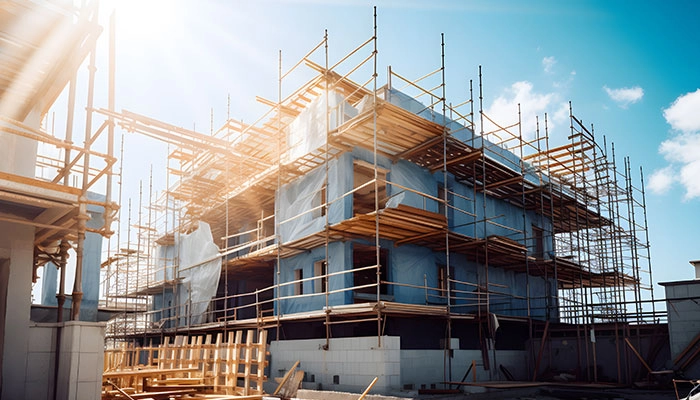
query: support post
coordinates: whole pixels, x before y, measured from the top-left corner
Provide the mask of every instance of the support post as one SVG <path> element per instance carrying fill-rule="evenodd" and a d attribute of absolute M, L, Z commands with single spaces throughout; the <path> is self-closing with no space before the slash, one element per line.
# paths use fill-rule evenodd
<path fill-rule="evenodd" d="M 82 290 L 82 277 L 84 244 L 86 228 L 86 222 L 89 218 L 86 212 L 86 207 L 85 198 L 81 198 L 80 211 L 78 217 L 78 238 L 76 252 L 76 263 L 75 276 L 72 294 L 71 315 L 71 320 L 79 320 L 80 314 L 80 307 L 83 293 Z"/>

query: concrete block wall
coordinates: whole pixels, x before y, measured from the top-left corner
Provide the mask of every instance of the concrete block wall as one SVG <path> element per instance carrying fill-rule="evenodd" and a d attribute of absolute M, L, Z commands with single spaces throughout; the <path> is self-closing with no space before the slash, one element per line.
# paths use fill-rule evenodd
<path fill-rule="evenodd" d="M 101 395 L 102 373 L 103 369 L 104 351 L 105 324 L 77 321 L 70 321 L 65 323 L 61 337 L 61 353 L 59 362 L 57 399 L 62 400 L 98 399 Z"/>
<path fill-rule="evenodd" d="M 386 393 L 400 389 L 401 377 L 400 337 L 383 336 L 380 348 L 376 337 L 343 338 L 331 339 L 329 349 L 324 351 L 325 339 L 292 340 L 286 341 L 273 341 L 270 346 L 270 381 L 274 381 L 273 377 L 282 377 L 296 361 L 300 361 L 300 368 L 306 372 L 306 382 L 302 385 L 307 388 L 360 393 L 368 386 L 375 377 L 379 378 L 371 393 Z"/>
<path fill-rule="evenodd" d="M 56 330 L 57 323 L 45 324 L 34 323 L 30 325 L 28 338 L 29 344 L 28 348 L 25 381 L 25 397 L 29 399 L 52 399 L 54 378 L 55 356 Z"/>
<path fill-rule="evenodd" d="M 693 339 L 700 331 L 700 304 L 688 298 L 700 299 L 700 281 L 691 283 L 666 286 L 666 297 L 669 304 L 667 308 L 668 312 L 669 330 L 670 335 L 671 353 L 673 357 L 679 354 Z"/>
<path fill-rule="evenodd" d="M 505 380 L 499 369 L 500 365 L 504 365 L 516 380 L 525 380 L 527 376 L 527 352 L 515 350 L 496 350 L 494 363 L 493 352 L 489 352 L 491 359 L 491 371 L 484 369 L 480 350 L 453 350 L 450 362 L 445 361 L 445 350 L 401 350 L 401 370 L 402 388 L 411 389 L 432 388 L 430 387 L 442 388 L 440 382 L 461 380 L 472 364 L 472 360 L 476 360 L 476 382 L 482 382 L 492 380 Z M 473 378 L 473 369 L 465 380 L 471 382 Z M 451 378 L 449 365 L 451 363 Z"/>
<path fill-rule="evenodd" d="M 683 351 L 700 332 L 700 293 L 700 280 L 686 281 L 665 285 L 666 293 L 668 316 L 669 337 L 670 341 L 671 357 L 674 358 Z M 687 366 L 684 372 L 686 377 L 692 378 L 700 376 L 700 362 L 697 361 Z"/>

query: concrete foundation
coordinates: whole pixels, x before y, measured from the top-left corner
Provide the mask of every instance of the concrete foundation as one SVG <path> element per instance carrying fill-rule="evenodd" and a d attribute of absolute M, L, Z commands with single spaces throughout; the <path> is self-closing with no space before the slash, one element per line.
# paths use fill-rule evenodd
<path fill-rule="evenodd" d="M 452 357 L 445 359 L 445 350 L 427 350 L 401 349 L 400 337 L 386 335 L 382 340 L 382 346 L 378 347 L 377 337 L 367 337 L 331 339 L 329 348 L 324 351 L 325 339 L 273 341 L 270 346 L 271 359 L 270 368 L 270 381 L 274 384 L 274 377 L 282 377 L 296 361 L 300 361 L 300 368 L 307 373 L 301 387 L 308 389 L 360 393 L 364 391 L 375 376 L 379 378 L 371 392 L 377 394 L 391 394 L 403 391 L 414 391 L 420 389 L 443 388 L 442 381 L 460 381 L 472 363 L 476 359 L 475 374 L 478 382 L 502 379 L 498 366 L 502 365 L 512 373 L 515 379 L 522 380 L 527 379 L 527 352 L 523 350 L 499 350 L 491 354 L 491 366 L 497 366 L 490 371 L 483 369 L 480 350 L 451 350 Z M 459 344 L 457 339 L 453 339 L 452 347 L 458 348 Z M 471 371 L 467 380 L 473 379 Z"/>
<path fill-rule="evenodd" d="M 296 361 L 300 361 L 300 368 L 306 372 L 304 387 L 315 389 L 359 393 L 363 392 L 375 377 L 379 378 L 370 393 L 387 393 L 400 388 L 400 350 L 400 338 L 383 336 L 381 348 L 376 337 L 366 337 L 330 339 L 329 350 L 323 350 L 327 340 L 320 339 L 273 341 L 270 346 L 270 381 L 274 382 L 274 377 L 282 377 Z"/>

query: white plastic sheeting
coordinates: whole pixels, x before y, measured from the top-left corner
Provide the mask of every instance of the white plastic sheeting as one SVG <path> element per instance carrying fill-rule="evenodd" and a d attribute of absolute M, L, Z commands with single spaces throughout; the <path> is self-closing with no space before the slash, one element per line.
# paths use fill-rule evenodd
<path fill-rule="evenodd" d="M 190 234 L 182 235 L 176 243 L 179 248 L 179 276 L 182 280 L 180 285 L 179 298 L 179 303 L 183 309 L 181 315 L 191 315 L 190 324 L 203 323 L 203 315 L 207 308 L 211 299 L 216 293 L 221 272 L 221 258 L 219 254 L 219 249 L 214 242 L 210 227 L 206 222 L 199 222 L 199 228 Z"/>
<path fill-rule="evenodd" d="M 315 170 L 298 180 L 282 187 L 278 194 L 278 210 L 280 224 L 279 229 L 281 242 L 284 243 L 320 231 L 324 228 L 325 220 L 320 207 L 323 199 L 322 192 L 325 181 L 325 170 L 320 168 Z M 337 221 L 342 219 L 342 209 L 338 207 L 328 207 L 330 221 Z M 329 162 L 330 174 L 338 168 L 337 160 Z"/>
<path fill-rule="evenodd" d="M 156 250 L 156 258 L 155 262 L 156 266 L 155 274 L 155 282 L 166 281 L 174 280 L 174 263 L 177 253 L 177 248 L 174 246 L 158 246 Z"/>
<path fill-rule="evenodd" d="M 437 196 L 437 185 L 434 177 L 427 170 L 409 162 L 400 159 L 397 163 L 392 166 L 390 173 L 390 181 L 398 185 L 391 187 L 391 197 L 387 203 L 385 208 L 392 208 L 396 207 L 400 204 L 408 205 L 420 209 L 425 209 L 429 211 L 436 212 L 438 207 L 436 201 L 416 193 L 409 190 L 405 190 L 404 187 L 415 191 L 433 196 Z"/>
<path fill-rule="evenodd" d="M 288 128 L 288 144 L 290 148 L 283 162 L 288 163 L 298 159 L 325 145 L 327 129 L 326 117 L 328 109 L 328 130 L 333 130 L 346 121 L 357 115 L 359 111 L 345 101 L 342 95 L 330 90 L 327 103 L 325 93 L 318 97 L 291 122 Z"/>

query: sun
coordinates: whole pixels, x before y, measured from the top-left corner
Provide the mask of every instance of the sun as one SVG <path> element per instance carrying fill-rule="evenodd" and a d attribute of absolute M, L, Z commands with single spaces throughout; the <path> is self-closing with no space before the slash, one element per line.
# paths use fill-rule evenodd
<path fill-rule="evenodd" d="M 181 1 L 163 0 L 105 0 L 102 5 L 109 16 L 114 10 L 119 39 L 128 42 L 158 41 L 170 35 L 182 22 L 183 13 Z"/>

